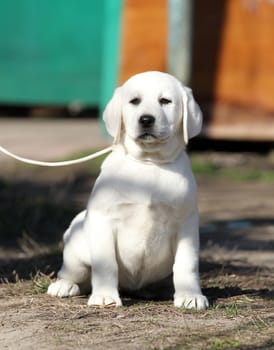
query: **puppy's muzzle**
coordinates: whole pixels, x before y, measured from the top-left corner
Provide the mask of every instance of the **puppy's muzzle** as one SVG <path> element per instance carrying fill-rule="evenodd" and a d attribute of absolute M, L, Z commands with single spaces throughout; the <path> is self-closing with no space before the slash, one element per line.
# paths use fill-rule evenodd
<path fill-rule="evenodd" d="M 151 142 L 156 139 L 157 139 L 156 135 L 154 135 L 154 131 L 153 131 L 155 123 L 155 117 L 151 115 L 147 114 L 145 114 L 140 117 L 138 121 L 139 125 L 139 130 L 140 134 L 138 138 L 143 141 L 146 142 Z"/>
<path fill-rule="evenodd" d="M 148 130 L 152 128 L 154 126 L 155 122 L 155 117 L 151 115 L 147 114 L 146 115 L 142 115 L 139 119 L 139 124 L 143 130 Z"/>

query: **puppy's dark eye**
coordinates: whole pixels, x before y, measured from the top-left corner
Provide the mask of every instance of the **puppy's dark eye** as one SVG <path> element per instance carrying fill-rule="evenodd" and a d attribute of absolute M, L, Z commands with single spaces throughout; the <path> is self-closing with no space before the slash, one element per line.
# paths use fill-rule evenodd
<path fill-rule="evenodd" d="M 166 105 L 172 102 L 170 99 L 165 98 L 161 98 L 160 97 L 159 102 L 161 105 Z"/>
<path fill-rule="evenodd" d="M 135 98 L 134 98 L 131 100 L 130 101 L 131 104 L 135 105 L 139 105 L 141 101 L 141 99 L 137 97 Z"/>

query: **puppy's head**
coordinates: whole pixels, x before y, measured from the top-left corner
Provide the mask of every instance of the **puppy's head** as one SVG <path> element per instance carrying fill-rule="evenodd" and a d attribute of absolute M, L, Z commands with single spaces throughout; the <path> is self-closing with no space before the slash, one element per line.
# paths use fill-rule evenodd
<path fill-rule="evenodd" d="M 197 135 L 201 131 L 202 117 L 200 109 L 193 97 L 191 89 L 185 87 L 175 78 L 168 74 L 160 72 L 146 72 L 133 76 L 120 87 L 116 89 L 112 98 L 105 109 L 103 116 L 107 130 L 114 139 L 114 143 L 120 143 L 125 137 L 139 146 L 147 149 L 165 145 L 176 139 L 180 144 L 187 145 L 188 139 Z"/>

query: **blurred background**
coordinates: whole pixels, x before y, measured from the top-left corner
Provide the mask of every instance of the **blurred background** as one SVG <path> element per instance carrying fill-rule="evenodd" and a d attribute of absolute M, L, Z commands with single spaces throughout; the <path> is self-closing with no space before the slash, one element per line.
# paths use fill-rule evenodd
<path fill-rule="evenodd" d="M 175 75 L 185 84 L 191 86 L 205 116 L 205 121 L 202 136 L 211 139 L 270 142 L 274 140 L 274 3 L 270 0 L 160 0 L 81 0 L 76 2 L 72 0 L 60 0 L 55 3 L 30 0 L 1 1 L 0 8 L 0 112 L 2 116 L 17 114 L 47 116 L 100 116 L 116 85 L 122 83 L 133 74 L 147 70 L 162 70 Z"/>

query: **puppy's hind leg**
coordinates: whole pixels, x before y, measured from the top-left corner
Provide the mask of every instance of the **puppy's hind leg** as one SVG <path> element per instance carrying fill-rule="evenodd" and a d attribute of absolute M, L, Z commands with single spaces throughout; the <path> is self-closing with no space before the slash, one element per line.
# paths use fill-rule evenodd
<path fill-rule="evenodd" d="M 55 282 L 51 283 L 49 287 L 48 286 L 47 294 L 48 294 L 52 296 L 57 296 L 63 298 L 63 297 L 76 296 L 81 294 L 79 286 L 71 281 L 63 279 L 60 279 Z"/>
<path fill-rule="evenodd" d="M 80 213 L 73 221 L 70 227 L 66 232 L 64 236 L 65 245 L 63 255 L 63 263 L 62 267 L 58 273 L 58 280 L 49 285 L 47 293 L 52 296 L 66 297 L 84 294 L 90 291 L 90 284 L 91 268 L 83 262 L 83 257 L 85 254 L 85 246 L 81 232 L 82 227 L 83 213 Z"/>
<path fill-rule="evenodd" d="M 56 282 L 51 283 L 48 289 L 47 293 L 52 296 L 65 297 L 75 296 L 87 293 L 90 291 L 90 279 L 91 271 L 87 266 L 81 265 L 77 261 L 78 265 L 71 265 L 71 262 L 68 263 L 65 258 L 61 269 L 58 273 L 58 278 Z"/>

